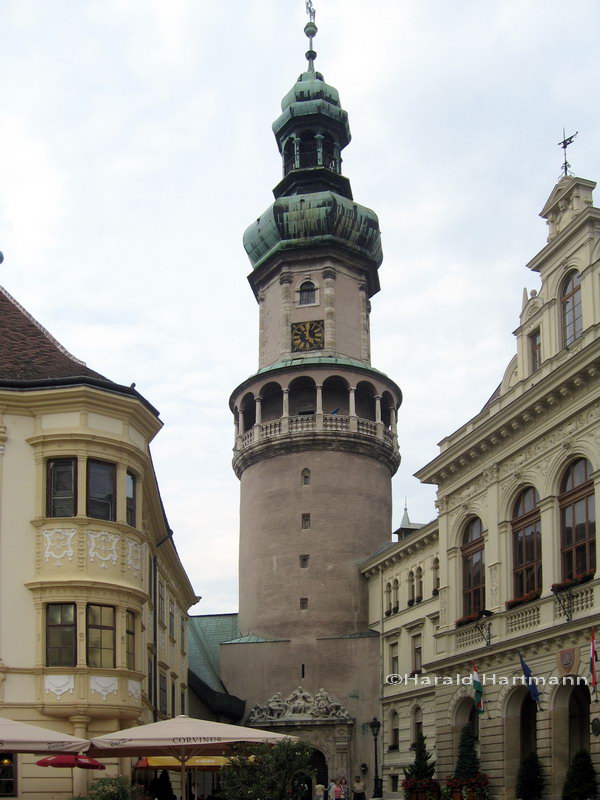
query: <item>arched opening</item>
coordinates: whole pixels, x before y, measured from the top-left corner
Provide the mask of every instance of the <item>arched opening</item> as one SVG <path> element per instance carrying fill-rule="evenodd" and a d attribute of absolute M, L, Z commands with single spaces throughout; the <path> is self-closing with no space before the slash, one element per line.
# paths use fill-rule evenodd
<path fill-rule="evenodd" d="M 294 141 L 293 137 L 289 137 L 284 146 L 283 155 L 283 159 L 284 175 L 286 175 L 294 168 L 295 164 L 295 152 Z"/>
<path fill-rule="evenodd" d="M 335 144 L 331 134 L 325 133 L 322 140 L 323 144 L 323 164 L 326 168 L 339 173 L 339 166 L 335 158 Z"/>
<path fill-rule="evenodd" d="M 368 382 L 362 381 L 357 384 L 356 393 L 356 413 L 359 418 L 374 421 L 376 417 L 375 412 L 375 388 Z"/>
<path fill-rule="evenodd" d="M 263 387 L 260 394 L 262 399 L 261 408 L 261 418 L 262 422 L 267 422 L 281 417 L 283 412 L 283 393 L 280 385 L 272 381 Z"/>
<path fill-rule="evenodd" d="M 385 611 L 386 615 L 390 615 L 392 608 L 392 586 L 389 581 L 386 585 L 384 595 L 385 593 L 384 601 Z"/>
<path fill-rule="evenodd" d="M 535 593 L 542 593 L 541 533 L 540 511 L 538 507 L 539 499 L 538 493 L 534 487 L 528 486 L 520 492 L 514 504 L 512 518 L 513 554 L 513 598 L 518 598 Z"/>
<path fill-rule="evenodd" d="M 508 800 L 515 800 L 515 785 L 521 757 L 531 752 L 537 751 L 537 706 L 531 697 L 528 688 L 521 685 L 511 692 L 506 702 L 504 718 L 504 769 L 506 778 L 505 785 L 510 793 Z"/>
<path fill-rule="evenodd" d="M 478 517 L 474 517 L 467 524 L 463 534 L 461 551 L 462 555 L 463 579 L 463 615 L 468 616 L 481 612 L 485 607 L 485 570 L 483 528 L 481 521 Z"/>
<path fill-rule="evenodd" d="M 420 735 L 423 731 L 423 718 L 422 711 L 421 707 L 417 706 L 413 711 L 412 720 L 412 742 L 415 743 Z"/>
<path fill-rule="evenodd" d="M 415 578 L 415 602 L 420 603 L 423 598 L 423 572 L 421 567 L 418 567 L 416 571 Z"/>
<path fill-rule="evenodd" d="M 315 285 L 311 280 L 306 280 L 300 286 L 299 290 L 298 305 L 311 305 L 316 303 L 316 289 Z"/>
<path fill-rule="evenodd" d="M 310 485 L 311 481 L 311 473 L 310 469 L 306 468 L 304 468 L 301 473 L 301 484 L 302 486 L 306 486 Z"/>
<path fill-rule="evenodd" d="M 479 741 L 479 716 L 473 698 L 469 697 L 464 697 L 458 704 L 455 709 L 453 729 L 453 739 L 454 761 L 457 759 L 461 733 L 465 726 L 469 726 L 474 737 Z"/>
<path fill-rule="evenodd" d="M 572 271 L 566 278 L 563 283 L 560 296 L 563 346 L 566 347 L 574 342 L 582 334 L 583 328 L 581 292 L 581 277 L 578 271 Z"/>
<path fill-rule="evenodd" d="M 310 768 L 314 771 L 315 779 L 315 784 L 321 784 L 327 788 L 329 781 L 327 761 L 324 754 L 319 750 L 315 748 L 312 753 L 310 761 Z"/>
<path fill-rule="evenodd" d="M 316 413 L 316 388 L 314 380 L 306 376 L 302 376 L 291 382 L 289 389 L 290 416 L 312 415 Z"/>
<path fill-rule="evenodd" d="M 408 575 L 407 585 L 408 587 L 408 598 L 407 602 L 408 606 L 414 605 L 415 599 L 415 579 L 414 572 L 410 571 Z"/>
<path fill-rule="evenodd" d="M 399 582 L 397 578 L 393 580 L 392 593 L 392 609 L 395 614 L 399 609 Z"/>
<path fill-rule="evenodd" d="M 392 711 L 390 715 L 390 738 L 388 747 L 388 751 L 398 751 L 399 747 L 399 715 L 396 711 Z"/>
<path fill-rule="evenodd" d="M 244 433 L 250 430 L 255 425 L 256 417 L 256 411 L 254 395 L 251 393 L 247 393 L 242 400 L 241 405 L 241 412 L 240 416 L 241 424 L 241 428 L 240 433 Z"/>
<path fill-rule="evenodd" d="M 439 558 L 433 558 L 432 567 L 432 595 L 436 596 L 439 592 L 440 584 L 440 567 Z"/>
<path fill-rule="evenodd" d="M 300 136 L 300 168 L 313 167 L 317 166 L 317 145 L 314 131 L 303 131 Z"/>
<path fill-rule="evenodd" d="M 326 379 L 323 384 L 323 410 L 325 414 L 331 414 L 348 415 L 349 411 L 349 398 L 348 385 L 347 381 L 338 376 L 331 376 Z"/>
<path fill-rule="evenodd" d="M 551 714 L 552 738 L 552 756 L 553 772 L 552 776 L 553 790 L 556 796 L 560 796 L 567 770 L 574 755 L 578 750 L 583 748 L 589 750 L 590 742 L 589 734 L 590 730 L 590 692 L 583 679 L 578 676 L 565 676 L 561 685 L 557 688 Z"/>
<path fill-rule="evenodd" d="M 586 458 L 578 458 L 569 465 L 564 474 L 561 483 L 559 499 L 561 518 L 561 541 L 562 579 L 567 580 L 579 575 L 594 574 L 596 566 L 595 494 L 591 463 Z"/>
<path fill-rule="evenodd" d="M 394 401 L 392 396 L 389 392 L 385 391 L 382 396 L 381 403 L 381 414 L 383 423 L 387 429 L 391 429 L 392 416 L 395 412 Z"/>

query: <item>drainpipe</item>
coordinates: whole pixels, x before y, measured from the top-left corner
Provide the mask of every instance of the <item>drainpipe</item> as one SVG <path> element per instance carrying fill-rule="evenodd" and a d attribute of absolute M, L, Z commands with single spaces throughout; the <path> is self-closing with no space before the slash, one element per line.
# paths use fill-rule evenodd
<path fill-rule="evenodd" d="M 153 593 L 154 597 L 153 620 L 153 639 L 154 643 L 153 666 L 153 680 L 154 684 L 153 699 L 153 718 L 155 722 L 158 721 L 158 693 L 159 689 L 158 670 L 158 559 L 156 553 L 153 557 Z M 169 529 L 167 535 L 161 539 L 155 547 L 155 552 L 167 541 L 173 538 L 173 531 Z"/>

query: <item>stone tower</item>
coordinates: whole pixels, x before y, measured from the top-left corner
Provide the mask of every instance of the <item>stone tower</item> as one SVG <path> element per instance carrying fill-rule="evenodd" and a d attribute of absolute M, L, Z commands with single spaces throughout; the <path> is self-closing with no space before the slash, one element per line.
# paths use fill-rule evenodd
<path fill-rule="evenodd" d="M 353 200 L 349 179 L 341 175 L 342 151 L 351 139 L 347 115 L 336 92 L 315 69 L 312 42 L 317 29 L 312 17 L 304 31 L 309 38 L 308 67 L 282 101 L 282 113 L 272 125 L 283 165 L 283 177 L 274 190 L 275 202 L 245 231 L 244 244 L 253 268 L 249 280 L 260 310 L 259 370 L 236 388 L 230 400 L 236 428 L 233 467 L 241 483 L 240 582 L 239 639 L 221 647 L 222 676 L 228 689 L 247 701 L 251 724 L 291 726 L 321 751 L 332 775 L 355 775 L 360 763 L 372 761 L 372 735 L 361 727 L 376 713 L 380 678 L 377 637 L 369 630 L 367 585 L 357 566 L 389 539 L 391 532 L 391 479 L 400 462 L 395 421 L 402 394 L 396 383 L 370 365 L 369 298 L 379 290 L 378 268 L 383 260 L 377 214 Z"/>

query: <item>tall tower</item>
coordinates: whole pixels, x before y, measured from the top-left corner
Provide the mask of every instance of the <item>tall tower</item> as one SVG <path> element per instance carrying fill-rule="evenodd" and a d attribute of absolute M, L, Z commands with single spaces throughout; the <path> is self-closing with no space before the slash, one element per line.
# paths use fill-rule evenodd
<path fill-rule="evenodd" d="M 391 538 L 391 478 L 400 463 L 395 420 L 402 396 L 398 385 L 370 365 L 369 298 L 379 290 L 378 268 L 383 260 L 377 214 L 353 200 L 349 179 L 341 175 L 342 151 L 350 141 L 348 118 L 337 93 L 315 69 L 312 42 L 317 31 L 310 3 L 311 18 L 304 30 L 310 41 L 307 69 L 281 101 L 282 112 L 273 125 L 284 173 L 274 190 L 275 201 L 246 231 L 243 242 L 253 267 L 249 280 L 260 309 L 259 370 L 236 388 L 230 401 L 236 427 L 233 467 L 241 483 L 240 576 L 240 639 L 222 647 L 223 678 L 229 689 L 248 701 L 250 723 L 304 726 L 304 736 L 322 750 L 331 774 L 350 774 L 372 751 L 372 742 L 357 743 L 355 723 L 364 723 L 376 712 L 380 681 L 376 639 L 368 627 L 367 586 L 357 566 Z M 318 736 L 301 719 L 329 719 L 344 724 L 345 735 Z"/>

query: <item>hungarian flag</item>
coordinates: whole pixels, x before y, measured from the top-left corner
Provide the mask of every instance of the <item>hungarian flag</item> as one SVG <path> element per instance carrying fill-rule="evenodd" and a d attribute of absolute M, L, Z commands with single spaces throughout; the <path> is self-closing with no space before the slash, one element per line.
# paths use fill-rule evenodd
<path fill-rule="evenodd" d="M 472 680 L 474 691 L 474 700 L 477 711 L 480 713 L 484 713 L 483 689 L 476 664 L 473 664 Z"/>
<path fill-rule="evenodd" d="M 596 650 L 595 635 L 595 630 L 596 629 L 592 628 L 591 636 L 590 651 L 590 662 L 591 684 L 594 691 L 597 695 L 597 682 L 596 663 L 598 659 Z"/>

